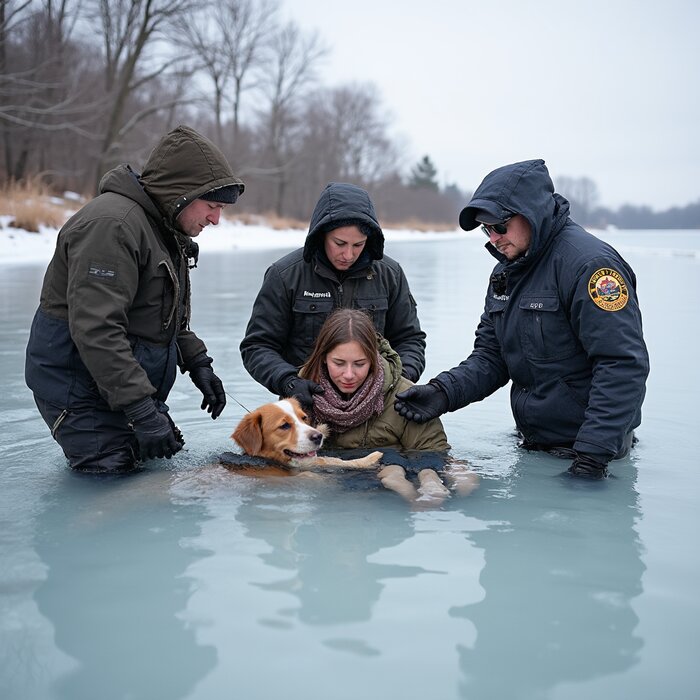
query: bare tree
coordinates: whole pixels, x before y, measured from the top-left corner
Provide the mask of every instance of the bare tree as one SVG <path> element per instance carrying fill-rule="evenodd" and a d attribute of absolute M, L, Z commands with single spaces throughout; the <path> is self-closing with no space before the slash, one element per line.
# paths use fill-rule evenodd
<path fill-rule="evenodd" d="M 241 103 L 243 92 L 257 85 L 260 77 L 259 72 L 264 67 L 266 58 L 267 37 L 275 32 L 276 28 L 275 16 L 278 11 L 279 4 L 277 0 L 231 0 L 221 6 L 222 27 L 226 28 L 228 39 L 225 45 L 233 84 L 231 99 L 233 115 L 233 145 L 236 150 L 240 131 L 240 119 Z"/>
<path fill-rule="evenodd" d="M 220 3 L 210 3 L 211 12 L 206 12 L 186 24 L 185 31 L 188 40 L 198 59 L 198 69 L 210 79 L 214 93 L 214 111 L 216 138 L 220 145 L 224 144 L 223 125 L 223 113 L 226 101 L 231 103 L 233 142 L 235 148 L 240 128 L 240 116 L 242 92 L 256 85 L 255 71 L 260 69 L 263 64 L 267 38 L 275 29 L 274 17 L 279 3 L 275 0 L 226 0 Z M 231 83 L 232 90 L 226 90 Z"/>
<path fill-rule="evenodd" d="M 77 77 L 80 73 L 81 50 L 71 39 L 79 4 L 71 0 L 47 1 L 36 7 L 32 3 L 0 0 L 0 117 L 5 172 L 8 178 L 19 179 L 25 177 L 31 153 L 41 169 L 47 157 L 46 150 L 54 147 L 49 132 L 69 132 L 87 134 L 86 126 L 92 118 L 95 108 L 94 99 L 87 99 L 85 87 Z"/>
<path fill-rule="evenodd" d="M 351 84 L 330 89 L 322 88 L 308 95 L 300 120 L 298 146 L 292 173 L 288 202 L 295 217 L 303 218 L 312 206 L 322 188 L 329 182 L 334 180 L 349 181 L 369 188 L 396 170 L 396 150 L 388 134 L 389 119 L 382 112 L 381 98 L 373 84 Z"/>
<path fill-rule="evenodd" d="M 137 123 L 154 112 L 169 108 L 170 103 L 161 103 L 140 105 L 128 115 L 129 98 L 143 89 L 150 82 L 159 79 L 176 63 L 188 57 L 180 55 L 175 59 L 167 50 L 168 31 L 174 27 L 181 31 L 181 27 L 190 20 L 189 13 L 193 11 L 195 6 L 194 0 L 86 0 L 92 7 L 91 19 L 97 25 L 103 46 L 105 91 L 110 98 L 98 154 L 95 181 L 98 182 L 103 172 L 111 165 L 123 139 Z M 188 98 L 174 98 L 174 102 L 183 103 Z"/>
<path fill-rule="evenodd" d="M 349 85 L 310 92 L 317 87 L 317 71 L 327 51 L 317 34 L 303 33 L 296 24 L 277 25 L 278 0 L 135 0 L 0 0 L 0 177 L 27 178 L 40 174 L 54 185 L 86 193 L 109 167 L 124 159 L 138 163 L 150 150 L 154 135 L 184 117 L 205 133 L 210 133 L 233 157 L 252 186 L 242 205 L 252 211 L 269 211 L 305 219 L 326 182 L 343 179 L 369 188 L 378 209 L 395 217 L 445 218 L 454 222 L 455 201 L 444 192 L 408 190 L 398 170 L 399 145 L 390 137 L 380 95 L 372 85 Z M 591 206 L 597 195 L 593 187 L 576 190 L 575 199 Z M 211 77 L 210 82 L 191 80 L 194 70 Z M 256 107 L 246 110 L 248 94 L 256 95 Z"/>
<path fill-rule="evenodd" d="M 570 201 L 572 212 L 572 216 L 580 221 L 584 225 L 590 223 L 594 211 L 598 204 L 599 199 L 599 195 L 597 187 L 594 181 L 587 177 L 581 177 L 577 178 L 565 176 L 561 176 L 556 179 L 557 188 L 560 193 Z"/>
<path fill-rule="evenodd" d="M 226 48 L 226 36 L 219 18 L 223 7 L 210 2 L 204 5 L 205 9 L 211 9 L 212 14 L 206 12 L 192 18 L 183 28 L 187 39 L 196 56 L 196 69 L 201 71 L 210 79 L 213 91 L 213 103 L 216 134 L 216 138 L 219 144 L 223 142 L 222 121 L 223 99 L 230 73 L 230 66 Z"/>
<path fill-rule="evenodd" d="M 25 92 L 22 82 L 28 78 L 21 73 L 11 74 L 8 59 L 8 48 L 11 38 L 24 18 L 23 14 L 29 5 L 31 1 L 17 2 L 10 0 L 0 0 L 0 98 L 0 126 L 2 130 L 5 171 L 9 179 L 16 175 L 11 134 L 11 118 L 18 110 L 17 102 L 20 92 Z"/>
<path fill-rule="evenodd" d="M 293 159 L 294 130 L 299 124 L 295 109 L 305 91 L 316 79 L 316 73 L 320 60 L 326 56 L 327 50 L 322 44 L 318 33 L 304 35 L 296 24 L 289 23 L 278 31 L 271 42 L 270 53 L 271 58 L 268 79 L 263 88 L 268 99 L 268 109 L 264 117 L 266 128 L 266 159 L 271 165 L 270 172 L 276 184 L 275 201 L 275 210 L 278 215 L 283 215 L 285 191 Z"/>
<path fill-rule="evenodd" d="M 341 156 L 341 178 L 371 186 L 396 168 L 396 153 L 388 134 L 389 119 L 381 113 L 381 98 L 373 84 L 343 86 L 334 90 L 331 104 Z"/>

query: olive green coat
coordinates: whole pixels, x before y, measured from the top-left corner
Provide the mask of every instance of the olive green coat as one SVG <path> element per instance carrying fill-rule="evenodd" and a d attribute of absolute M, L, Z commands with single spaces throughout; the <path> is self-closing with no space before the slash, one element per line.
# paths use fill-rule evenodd
<path fill-rule="evenodd" d="M 113 411 L 149 396 L 165 401 L 175 379 L 178 364 L 183 371 L 208 351 L 204 343 L 190 328 L 190 286 L 188 264 L 192 242 L 178 226 L 177 216 L 188 204 L 213 188 L 234 185 L 244 188 L 217 147 L 189 127 L 181 126 L 167 134 L 153 150 L 140 177 L 126 163 L 105 174 L 100 185 L 101 194 L 78 211 L 59 232 L 55 252 L 44 278 L 39 309 L 35 315 L 27 351 L 25 370 L 27 384 L 36 396 L 61 408 L 88 409 L 106 402 Z"/>
<path fill-rule="evenodd" d="M 333 433 L 325 443 L 325 447 L 339 449 L 392 447 L 396 449 L 411 450 L 444 451 L 450 449 L 442 424 L 439 418 L 420 424 L 404 419 L 394 410 L 394 401 L 396 394 L 409 388 L 414 384 L 401 375 L 401 361 L 398 355 L 383 337 L 380 341 L 380 354 L 384 367 L 384 411 L 362 424 L 343 433 Z"/>

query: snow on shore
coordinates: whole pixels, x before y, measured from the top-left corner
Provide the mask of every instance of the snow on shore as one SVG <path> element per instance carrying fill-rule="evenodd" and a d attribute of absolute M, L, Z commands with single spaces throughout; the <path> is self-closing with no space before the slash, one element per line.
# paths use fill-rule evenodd
<path fill-rule="evenodd" d="M 261 225 L 248 225 L 222 220 L 219 225 L 205 229 L 196 239 L 200 247 L 200 252 L 219 252 L 239 250 L 268 249 L 293 249 L 303 245 L 307 231 L 296 229 L 277 230 Z M 0 216 L 0 264 L 24 264 L 36 262 L 47 263 L 53 254 L 58 229 L 43 227 L 37 234 L 9 226 L 10 216 Z M 425 241 L 438 239 L 442 240 L 465 237 L 475 235 L 459 230 L 444 232 L 423 232 L 405 229 L 400 230 L 384 229 L 386 241 L 403 241 L 408 240 Z"/>

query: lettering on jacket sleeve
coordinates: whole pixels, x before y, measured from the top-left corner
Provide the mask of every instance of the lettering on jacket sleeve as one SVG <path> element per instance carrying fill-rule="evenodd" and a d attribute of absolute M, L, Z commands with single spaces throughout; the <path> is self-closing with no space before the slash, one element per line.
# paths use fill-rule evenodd
<path fill-rule="evenodd" d="M 100 263 L 90 262 L 88 269 L 88 276 L 91 277 L 97 278 L 104 281 L 109 282 L 116 280 L 117 276 L 117 271 L 111 267 L 106 266 Z"/>

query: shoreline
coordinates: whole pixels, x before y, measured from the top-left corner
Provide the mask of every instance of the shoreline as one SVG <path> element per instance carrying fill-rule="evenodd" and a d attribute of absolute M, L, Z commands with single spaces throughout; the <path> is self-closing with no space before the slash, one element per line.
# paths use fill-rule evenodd
<path fill-rule="evenodd" d="M 206 229 L 195 239 L 200 247 L 200 254 L 234 251 L 274 249 L 294 249 L 303 246 L 307 234 L 307 230 L 295 229 L 274 229 L 268 226 L 246 224 L 222 220 L 217 226 Z M 58 229 L 50 227 L 41 227 L 37 233 L 2 225 L 0 220 L 0 265 L 39 263 L 48 263 L 54 252 Z M 469 238 L 478 235 L 474 232 L 467 232 L 457 229 L 453 231 L 429 232 L 407 229 L 388 229 L 384 229 L 386 243 L 397 241 L 413 241 L 420 242 Z"/>

